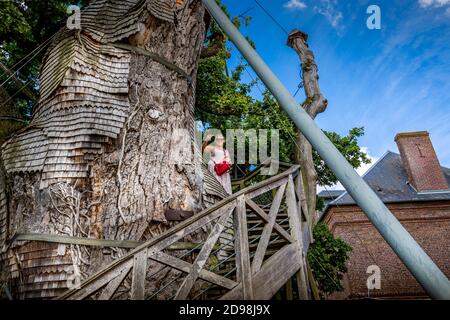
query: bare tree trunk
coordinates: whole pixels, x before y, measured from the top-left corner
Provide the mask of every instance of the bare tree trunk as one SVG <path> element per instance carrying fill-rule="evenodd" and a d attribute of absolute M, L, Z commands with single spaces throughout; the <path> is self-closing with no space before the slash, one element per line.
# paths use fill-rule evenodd
<path fill-rule="evenodd" d="M 302 70 L 303 84 L 306 96 L 306 99 L 302 106 L 312 119 L 326 110 L 328 103 L 321 93 L 318 81 L 318 70 L 313 53 L 309 48 L 307 43 L 308 35 L 298 30 L 294 30 L 289 34 L 288 43 L 297 53 L 302 63 Z M 317 177 L 317 173 L 314 166 L 313 157 L 312 146 L 299 130 L 297 141 L 299 148 L 296 152 L 296 159 L 301 166 L 307 199 L 309 212 L 312 218 L 316 209 Z M 313 218 L 309 220 L 313 223 Z"/>
<path fill-rule="evenodd" d="M 206 31 L 204 18 L 205 10 L 200 1 L 177 1 L 178 5 L 172 10 L 173 0 L 140 1 L 141 7 L 131 6 L 128 1 L 118 7 L 116 3 L 105 2 L 102 8 L 94 7 L 90 13 L 93 19 L 85 23 L 80 33 L 63 33 L 50 48 L 44 63 L 40 106 L 26 132 L 15 137 L 7 143 L 2 152 L 6 174 L 5 185 L 9 215 L 8 232 L 51 234 L 117 240 L 144 240 L 155 236 L 171 226 L 164 214 L 168 208 L 197 212 L 203 208 L 202 194 L 204 190 L 200 158 L 194 154 L 183 161 L 173 161 L 172 156 L 176 150 L 193 148 L 192 139 L 174 141 L 174 130 L 185 130 L 191 139 L 194 135 L 194 102 L 197 70 Z M 25 275 L 25 282 L 19 283 L 16 292 L 20 298 L 55 296 L 67 288 L 67 283 L 79 268 L 83 279 L 126 251 L 119 248 L 96 249 L 92 247 L 34 242 L 18 242 L 0 259 L 18 269 L 15 257 L 39 257 L 37 261 L 27 258 L 19 273 L 11 271 L 12 278 Z M 123 9 L 123 22 L 111 21 L 109 26 L 104 20 Z M 58 69 L 67 60 L 69 65 L 60 73 Z M 121 44 L 116 50 L 118 39 Z"/>

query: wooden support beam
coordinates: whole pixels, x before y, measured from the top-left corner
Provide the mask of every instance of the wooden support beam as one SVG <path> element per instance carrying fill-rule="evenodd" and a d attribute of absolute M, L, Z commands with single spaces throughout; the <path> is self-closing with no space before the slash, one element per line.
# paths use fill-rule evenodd
<path fill-rule="evenodd" d="M 306 266 L 308 275 L 309 283 L 310 281 L 310 286 L 314 300 L 321 300 L 320 293 L 319 289 L 313 275 L 312 270 L 310 266 L 308 261 L 306 261 Z"/>
<path fill-rule="evenodd" d="M 234 216 L 235 230 L 235 246 L 236 258 L 237 280 L 241 285 L 242 294 L 244 300 L 254 300 L 253 290 L 252 275 L 251 271 L 249 247 L 248 234 L 245 196 L 243 195 L 237 198 L 237 204 Z"/>
<path fill-rule="evenodd" d="M 254 300 L 269 300 L 285 285 L 288 279 L 295 275 L 295 274 L 300 268 L 301 261 L 299 260 L 297 244 L 293 243 L 285 246 L 268 259 L 264 264 L 259 272 L 252 276 Z M 222 300 L 247 300 L 243 293 L 243 286 L 241 282 L 235 288 L 219 299 Z"/>
<path fill-rule="evenodd" d="M 228 209 L 228 211 L 221 216 L 218 221 L 213 228 L 209 236 L 198 255 L 195 261 L 192 266 L 191 271 L 184 280 L 179 289 L 175 297 L 175 300 L 186 300 L 191 290 L 201 271 L 205 265 L 212 251 L 214 246 L 218 240 L 220 235 L 223 231 L 227 222 L 231 216 L 233 209 Z"/>
<path fill-rule="evenodd" d="M 292 278 L 289 278 L 289 279 L 286 284 L 286 298 L 288 301 L 292 301 L 293 299 L 293 293 Z"/>
<path fill-rule="evenodd" d="M 122 270 L 119 275 L 116 276 L 102 291 L 102 292 L 99 297 L 98 300 L 110 300 L 129 273 L 132 267 L 131 264 L 130 266 Z"/>
<path fill-rule="evenodd" d="M 265 211 L 261 208 L 252 200 L 246 197 L 246 202 L 249 207 L 260 217 L 267 223 L 269 223 L 270 219 L 269 215 L 267 215 Z M 295 242 L 291 236 L 277 223 L 275 223 L 274 226 L 274 230 L 281 236 L 291 243 Z"/>
<path fill-rule="evenodd" d="M 296 198 L 295 186 L 292 175 L 288 180 L 287 188 L 286 193 L 286 200 L 288 208 L 289 221 L 291 228 L 291 235 L 296 241 L 298 248 L 298 252 L 300 264 L 299 276 L 297 278 L 300 299 L 304 300 L 308 300 L 308 291 L 307 287 L 305 270 L 304 266 L 303 251 L 303 237 L 301 221 L 301 216 L 298 211 L 299 207 Z"/>
<path fill-rule="evenodd" d="M 169 255 L 162 252 L 158 252 L 148 258 L 175 269 L 186 273 L 190 273 L 193 266 L 189 263 L 175 257 Z M 237 282 L 219 275 L 207 270 L 201 270 L 199 274 L 199 278 L 201 279 L 230 290 L 237 286 Z"/>
<path fill-rule="evenodd" d="M 147 249 L 144 249 L 138 253 L 134 256 L 133 263 L 133 273 L 132 277 L 131 296 L 131 300 L 144 300 L 145 296 L 145 284 L 147 268 L 147 260 L 148 254 Z"/>
<path fill-rule="evenodd" d="M 156 252 L 161 251 L 171 246 L 181 239 L 187 236 L 196 231 L 202 227 L 210 223 L 230 210 L 232 210 L 236 205 L 236 201 L 233 201 L 214 211 L 210 213 L 210 215 L 204 217 L 190 224 L 183 229 L 158 242 L 149 248 L 149 254 L 152 254 Z"/>
<path fill-rule="evenodd" d="M 299 300 L 310 300 L 310 298 L 308 288 L 308 281 L 306 275 L 306 269 L 304 263 L 301 264 L 301 268 L 295 275 L 297 283 L 297 288 L 299 296 Z"/>
<path fill-rule="evenodd" d="M 286 187 L 286 183 L 278 189 L 271 207 L 269 214 L 269 221 L 264 228 L 253 259 L 252 266 L 252 275 L 259 271 L 263 262 L 265 255 L 270 239 L 272 232 L 276 219 L 284 194 Z"/>
<path fill-rule="evenodd" d="M 133 260 L 130 259 L 118 265 L 111 269 L 101 277 L 90 281 L 83 286 L 79 289 L 72 289 L 67 291 L 63 296 L 59 297 L 59 299 L 82 300 L 96 292 L 118 276 L 122 274 L 123 271 L 132 267 L 133 265 Z"/>
<path fill-rule="evenodd" d="M 301 214 L 301 217 L 304 217 L 307 223 L 302 226 L 303 230 L 303 233 L 307 235 L 309 238 L 306 245 L 304 242 L 304 247 L 307 248 L 309 247 L 309 244 L 314 242 L 312 231 L 314 224 L 313 214 L 309 212 L 307 201 L 304 189 L 303 181 L 301 178 L 301 173 L 296 177 L 297 183 L 298 199 L 299 199 L 300 209 L 299 213 Z M 307 249 L 304 250 L 307 252 Z"/>
<path fill-rule="evenodd" d="M 269 183 L 263 187 L 260 188 L 250 192 L 246 193 L 247 198 L 252 199 L 260 195 L 270 191 L 279 187 L 287 183 L 287 177 L 285 177 L 283 178 L 278 180 L 272 181 L 274 182 Z"/>
<path fill-rule="evenodd" d="M 302 247 L 302 231 L 300 217 L 296 200 L 296 197 L 292 177 L 289 177 L 287 185 L 286 196 L 287 209 L 289 218 L 289 222 L 291 229 L 291 235 L 294 240 L 298 243 L 299 247 Z"/>

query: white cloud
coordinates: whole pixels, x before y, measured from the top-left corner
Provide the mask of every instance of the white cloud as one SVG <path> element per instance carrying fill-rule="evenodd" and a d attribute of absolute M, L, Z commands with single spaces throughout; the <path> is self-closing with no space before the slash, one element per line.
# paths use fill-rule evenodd
<path fill-rule="evenodd" d="M 361 147 L 361 151 L 367 154 L 368 157 L 371 161 L 371 163 L 367 164 L 363 164 L 361 167 L 356 170 L 361 176 L 367 172 L 379 159 L 378 157 L 373 157 L 375 156 L 370 155 L 369 149 L 366 147 Z"/>
<path fill-rule="evenodd" d="M 370 155 L 369 149 L 366 147 L 361 147 L 361 151 L 365 152 L 370 160 L 372 162 L 368 164 L 364 164 L 356 170 L 359 175 L 362 176 L 379 160 L 379 158 L 374 156 Z M 325 188 L 321 186 L 318 186 L 317 191 L 318 193 L 325 190 L 346 190 L 343 186 L 339 181 L 338 183 L 330 187 Z"/>
<path fill-rule="evenodd" d="M 306 8 L 307 8 L 307 6 L 303 1 L 297 0 L 290 0 L 284 4 L 284 7 L 290 10 L 302 10 Z"/>
<path fill-rule="evenodd" d="M 336 0 L 321 0 L 319 6 L 314 7 L 314 10 L 318 13 L 324 16 L 333 27 L 334 28 L 338 28 L 343 18 L 343 16 L 342 12 L 337 9 L 338 1 Z"/>
<path fill-rule="evenodd" d="M 440 7 L 445 6 L 450 4 L 450 0 L 419 0 L 419 3 L 421 7 L 425 8 L 433 6 L 436 7 Z"/>

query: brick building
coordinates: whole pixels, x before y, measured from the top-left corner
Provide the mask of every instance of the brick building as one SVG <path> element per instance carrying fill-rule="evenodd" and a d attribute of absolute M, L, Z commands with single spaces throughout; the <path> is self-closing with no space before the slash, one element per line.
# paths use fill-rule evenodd
<path fill-rule="evenodd" d="M 441 167 L 427 132 L 400 133 L 395 138 L 400 154 L 388 152 L 364 175 L 364 179 L 445 274 L 450 278 L 450 169 Z M 363 213 L 348 193 L 344 192 L 341 196 L 328 204 L 320 220 L 327 223 L 334 235 L 343 239 L 353 247 L 348 265 L 348 272 L 343 281 L 345 289 L 342 293 L 331 295 L 331 299 L 360 298 L 369 296 L 367 285 L 368 274 L 366 269 L 372 265 L 377 265 L 381 271 L 381 290 L 370 290 L 370 297 L 389 298 L 427 298 L 425 292 Z"/>

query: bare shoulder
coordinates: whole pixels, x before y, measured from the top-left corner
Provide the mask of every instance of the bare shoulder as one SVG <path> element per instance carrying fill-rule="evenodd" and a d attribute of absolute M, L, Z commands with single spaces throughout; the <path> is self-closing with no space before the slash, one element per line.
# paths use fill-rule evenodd
<path fill-rule="evenodd" d="M 209 153 L 213 153 L 214 151 L 214 146 L 208 145 L 210 146 L 205 147 L 204 152 Z"/>

